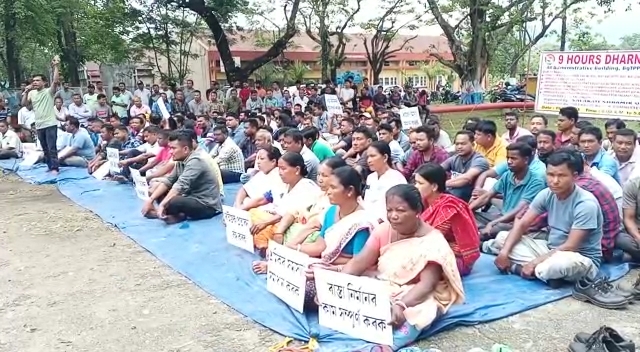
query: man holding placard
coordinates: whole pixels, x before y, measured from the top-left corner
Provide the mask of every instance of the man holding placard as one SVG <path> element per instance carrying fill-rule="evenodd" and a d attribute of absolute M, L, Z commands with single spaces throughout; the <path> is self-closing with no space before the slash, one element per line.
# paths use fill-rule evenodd
<path fill-rule="evenodd" d="M 95 157 L 89 162 L 88 169 L 89 173 L 92 173 L 98 169 L 102 165 L 107 162 L 107 148 L 112 148 L 118 151 L 121 147 L 123 143 L 114 137 L 115 132 L 115 128 L 110 124 L 106 124 L 101 127 L 100 135 L 102 142 L 97 148 L 97 152 Z"/>
<path fill-rule="evenodd" d="M 142 214 L 149 218 L 159 218 L 170 224 L 190 219 L 196 220 L 212 218 L 222 212 L 222 208 L 219 185 L 213 172 L 205 159 L 209 156 L 195 151 L 196 147 L 188 133 L 177 133 L 170 136 L 169 143 L 175 165 L 172 172 L 165 178 L 159 179 L 159 183 L 142 208 Z M 157 201 L 159 206 L 154 206 Z"/>

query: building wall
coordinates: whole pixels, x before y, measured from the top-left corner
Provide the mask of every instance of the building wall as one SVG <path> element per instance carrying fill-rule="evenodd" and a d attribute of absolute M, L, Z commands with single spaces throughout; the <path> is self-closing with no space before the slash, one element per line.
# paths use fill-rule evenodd
<path fill-rule="evenodd" d="M 189 58 L 189 64 L 190 72 L 186 77 L 185 82 L 177 82 L 179 87 L 180 86 L 186 85 L 186 79 L 192 79 L 194 82 L 194 86 L 196 89 L 204 91 L 210 87 L 210 72 L 208 54 L 208 49 L 207 45 L 198 40 L 194 40 L 191 47 L 191 53 L 199 56 L 196 58 Z M 154 75 L 151 83 L 159 84 L 161 80 L 161 76 L 155 64 L 153 54 L 150 57 L 153 63 L 153 71 Z M 158 55 L 158 62 L 159 66 L 166 70 L 167 64 L 167 60 L 164 56 Z M 146 84 L 148 79 L 144 80 Z"/>

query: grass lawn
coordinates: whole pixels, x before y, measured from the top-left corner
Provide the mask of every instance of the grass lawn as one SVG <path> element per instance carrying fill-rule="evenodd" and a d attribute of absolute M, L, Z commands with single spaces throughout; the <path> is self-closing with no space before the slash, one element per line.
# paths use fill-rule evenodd
<path fill-rule="evenodd" d="M 506 110 L 500 109 L 494 110 L 487 110 L 467 112 L 445 113 L 439 114 L 441 121 L 441 128 L 443 129 L 453 138 L 456 132 L 460 130 L 467 120 L 472 117 L 478 117 L 482 119 L 489 119 L 495 121 L 500 134 L 504 133 L 505 131 L 503 120 L 504 112 Z M 535 114 L 532 110 L 524 113 L 520 113 L 520 118 L 521 126 L 528 127 L 530 117 Z M 602 129 L 604 134 L 604 127 L 605 119 L 584 118 Z M 556 129 L 556 115 L 545 115 L 549 120 L 548 128 L 555 131 Z M 627 127 L 636 131 L 640 131 L 640 125 L 639 121 L 627 121 Z"/>

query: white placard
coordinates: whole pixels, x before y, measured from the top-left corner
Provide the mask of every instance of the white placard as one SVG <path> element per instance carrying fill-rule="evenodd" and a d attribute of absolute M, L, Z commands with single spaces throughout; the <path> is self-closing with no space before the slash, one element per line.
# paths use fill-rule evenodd
<path fill-rule="evenodd" d="M 165 120 L 169 119 L 170 115 L 165 105 L 164 101 L 162 97 L 159 97 L 157 101 L 158 106 L 164 120 L 165 118 Z"/>
<path fill-rule="evenodd" d="M 269 241 L 267 256 L 268 256 L 267 290 L 272 293 L 293 308 L 303 314 L 307 279 L 305 272 L 309 264 L 309 257 L 305 254 L 279 244 L 273 241 Z"/>
<path fill-rule="evenodd" d="M 319 307 L 319 324 L 354 337 L 374 343 L 391 346 L 393 345 L 393 327 L 387 323 L 391 320 L 391 304 L 387 285 L 381 281 L 366 277 L 358 277 L 321 269 L 314 269 L 315 282 Z"/>
<path fill-rule="evenodd" d="M 147 181 L 145 177 L 141 176 L 140 171 L 130 167 L 131 176 L 134 183 L 136 195 L 137 195 L 139 199 L 144 200 L 149 200 L 149 186 Z"/>
<path fill-rule="evenodd" d="M 23 153 L 23 160 L 20 164 L 21 167 L 30 167 L 37 163 L 40 158 L 45 156 L 43 152 L 35 151 L 27 151 L 26 149 Z"/>
<path fill-rule="evenodd" d="M 110 163 L 106 162 L 96 169 L 91 175 L 94 177 L 99 180 L 103 180 L 108 174 L 109 176 L 109 164 Z"/>
<path fill-rule="evenodd" d="M 330 116 L 335 115 L 340 115 L 343 113 L 343 109 L 341 104 L 337 96 L 338 95 L 325 94 L 324 96 L 325 102 L 326 108 L 327 106 L 327 111 Z"/>
<path fill-rule="evenodd" d="M 402 129 L 405 130 L 416 128 L 422 125 L 422 123 L 418 107 L 412 107 L 408 108 L 399 109 L 398 113 L 399 113 L 402 125 Z"/>
<path fill-rule="evenodd" d="M 121 172 L 121 169 L 119 165 L 119 150 L 115 148 L 106 148 L 107 162 L 110 174 L 113 175 L 117 174 Z"/>
<path fill-rule="evenodd" d="M 543 52 L 540 57 L 539 70 L 536 87 L 535 110 L 537 112 L 557 115 L 560 108 L 571 106 L 577 108 L 580 117 L 607 118 L 617 117 L 640 120 L 640 91 L 637 86 L 640 81 L 640 51 L 631 51 L 549 52 Z"/>
<path fill-rule="evenodd" d="M 223 205 L 223 218 L 226 230 L 226 235 L 228 243 L 245 250 L 254 253 L 254 246 L 253 237 L 250 230 L 252 225 L 249 213 L 243 210 Z"/>

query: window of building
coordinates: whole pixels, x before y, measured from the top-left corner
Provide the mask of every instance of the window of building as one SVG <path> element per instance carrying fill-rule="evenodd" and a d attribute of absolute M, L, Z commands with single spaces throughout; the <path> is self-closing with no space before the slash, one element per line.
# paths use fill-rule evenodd
<path fill-rule="evenodd" d="M 407 61 L 407 65 L 410 66 L 418 66 L 418 62 L 416 61 Z"/>
<path fill-rule="evenodd" d="M 398 85 L 398 82 L 397 77 L 380 77 L 380 81 L 383 86 Z"/>
<path fill-rule="evenodd" d="M 388 61 L 384 61 L 383 65 L 386 66 L 390 66 L 390 62 Z"/>
<path fill-rule="evenodd" d="M 408 83 L 415 87 L 423 87 L 428 86 L 429 80 L 427 76 L 412 76 L 407 79 Z"/>

